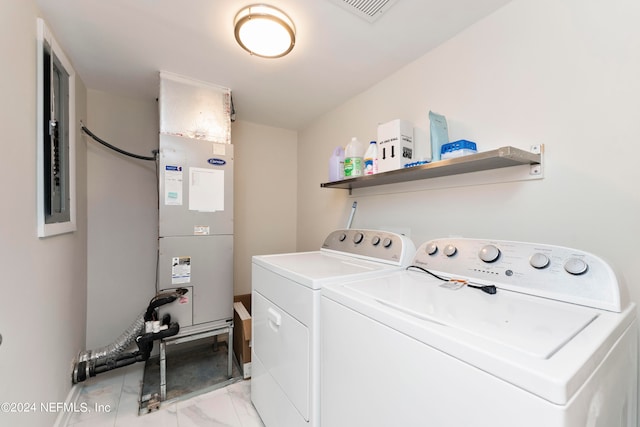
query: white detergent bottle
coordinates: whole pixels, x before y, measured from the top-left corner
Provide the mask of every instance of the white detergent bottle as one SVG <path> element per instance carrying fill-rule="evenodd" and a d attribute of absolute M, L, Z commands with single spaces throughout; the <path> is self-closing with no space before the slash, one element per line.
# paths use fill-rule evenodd
<path fill-rule="evenodd" d="M 344 162 L 345 152 L 344 148 L 340 147 L 336 147 L 329 161 L 329 181 L 331 182 L 340 180 L 344 179 Z"/>
<path fill-rule="evenodd" d="M 344 177 L 347 178 L 362 176 L 363 174 L 363 155 L 365 150 L 362 143 L 355 137 L 353 137 L 345 149 L 344 172 Z"/>
<path fill-rule="evenodd" d="M 365 153 L 364 158 L 364 175 L 372 175 L 378 172 L 378 152 L 377 145 L 376 141 L 371 141 Z"/>

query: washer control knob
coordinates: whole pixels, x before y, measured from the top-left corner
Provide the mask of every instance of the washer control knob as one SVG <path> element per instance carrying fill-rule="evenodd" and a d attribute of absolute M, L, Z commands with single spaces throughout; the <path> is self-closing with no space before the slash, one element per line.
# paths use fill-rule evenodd
<path fill-rule="evenodd" d="M 579 275 L 584 274 L 588 269 L 588 264 L 581 259 L 577 258 L 570 258 L 565 262 L 564 267 L 565 271 L 573 275 Z"/>
<path fill-rule="evenodd" d="M 481 260 L 487 263 L 491 263 L 496 261 L 500 255 L 500 250 L 496 246 L 492 245 L 485 245 L 480 251 L 478 255 Z"/>
<path fill-rule="evenodd" d="M 531 266 L 537 269 L 541 269 L 545 268 L 549 265 L 550 261 L 547 255 L 540 253 L 535 253 L 529 258 L 529 262 Z"/>
<path fill-rule="evenodd" d="M 355 234 L 354 239 L 353 238 L 354 243 L 358 244 L 362 242 L 364 238 L 364 237 L 363 233 L 359 232 Z"/>
<path fill-rule="evenodd" d="M 386 248 L 392 247 L 391 246 L 393 242 L 391 238 L 385 238 L 383 241 L 383 246 Z"/>
<path fill-rule="evenodd" d="M 436 254 L 438 250 L 436 243 L 432 242 L 428 244 L 427 244 L 425 248 L 425 250 L 427 254 L 432 256 Z"/>
<path fill-rule="evenodd" d="M 380 237 L 376 236 L 372 238 L 372 244 L 373 246 L 377 246 L 380 242 L 381 241 Z"/>
<path fill-rule="evenodd" d="M 346 238 L 348 236 L 344 233 L 341 233 L 338 238 L 339 240 L 339 241 L 343 242 Z"/>
<path fill-rule="evenodd" d="M 447 257 L 450 257 L 456 254 L 457 250 L 457 249 L 453 244 L 449 244 L 444 247 L 443 252 Z"/>

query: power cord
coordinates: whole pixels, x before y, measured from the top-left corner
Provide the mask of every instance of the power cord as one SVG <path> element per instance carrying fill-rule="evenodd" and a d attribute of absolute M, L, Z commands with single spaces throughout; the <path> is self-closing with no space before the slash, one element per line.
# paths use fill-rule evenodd
<path fill-rule="evenodd" d="M 155 161 L 160 150 L 152 150 L 153 156 L 144 156 L 128 152 L 113 145 L 105 141 L 97 136 L 93 133 L 85 126 L 81 123 L 81 130 L 97 142 L 117 152 L 127 156 L 142 160 L 149 161 Z"/>
<path fill-rule="evenodd" d="M 491 295 L 496 294 L 497 290 L 496 286 L 492 285 L 475 285 L 464 279 L 451 279 L 444 278 L 422 267 L 415 265 L 409 265 L 405 270 L 415 269 L 419 270 L 432 276 L 439 280 L 446 282 L 455 282 L 464 284 L 471 288 L 478 289 L 486 293 Z"/>
<path fill-rule="evenodd" d="M 86 127 L 81 121 L 80 123 L 82 131 L 97 142 L 112 150 L 127 156 L 138 159 L 148 161 L 154 161 L 155 163 L 156 185 L 157 193 L 159 196 L 159 176 L 158 159 L 159 151 L 158 149 L 152 150 L 153 156 L 144 156 L 128 152 L 113 145 L 105 141 L 97 136 Z M 155 282 L 157 287 L 159 278 L 158 276 L 159 256 L 159 252 L 156 250 L 156 257 Z M 159 209 L 160 200 L 158 195 L 157 205 Z"/>
<path fill-rule="evenodd" d="M 422 267 L 415 265 L 408 265 L 410 266 L 406 267 L 406 270 L 413 269 L 417 269 L 434 277 L 437 279 L 444 281 L 448 281 L 450 280 L 437 275 L 434 273 Z"/>

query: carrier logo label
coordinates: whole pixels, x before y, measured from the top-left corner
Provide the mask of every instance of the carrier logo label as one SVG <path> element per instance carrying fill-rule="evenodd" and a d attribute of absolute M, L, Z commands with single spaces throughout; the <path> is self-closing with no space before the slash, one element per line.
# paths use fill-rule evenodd
<path fill-rule="evenodd" d="M 226 164 L 226 161 L 222 159 L 218 158 L 210 158 L 206 161 L 210 164 L 216 166 L 222 166 Z"/>

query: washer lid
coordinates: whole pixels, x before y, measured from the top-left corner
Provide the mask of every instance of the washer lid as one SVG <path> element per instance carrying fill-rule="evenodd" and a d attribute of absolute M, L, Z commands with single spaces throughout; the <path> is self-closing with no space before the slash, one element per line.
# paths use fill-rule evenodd
<path fill-rule="evenodd" d="M 488 295 L 479 290 L 465 287 L 453 289 L 441 286 L 442 282 L 425 277 L 419 273 L 407 273 L 407 280 L 385 280 L 361 282 L 346 284 L 345 288 L 364 294 L 383 305 L 418 319 L 428 321 L 464 332 L 539 359 L 548 359 L 595 319 L 598 315 L 598 311 L 569 304 L 563 304 L 542 298 L 532 298 L 526 295 L 501 290 L 495 295 Z"/>
<path fill-rule="evenodd" d="M 352 280 L 374 274 L 384 270 L 398 270 L 400 267 L 382 263 L 369 261 L 349 256 L 319 251 L 305 252 L 257 256 L 252 257 L 254 263 L 296 282 L 314 289 L 319 289 L 327 282 L 348 278 Z"/>
<path fill-rule="evenodd" d="M 384 272 L 375 277 L 328 284 L 322 288 L 322 297 L 333 301 L 463 362 L 556 404 L 565 405 L 585 383 L 624 334 L 635 334 L 636 307 L 633 303 L 621 314 L 500 289 L 494 296 L 465 286 L 457 290 L 442 288 L 443 282 L 420 273 L 409 271 Z"/>

